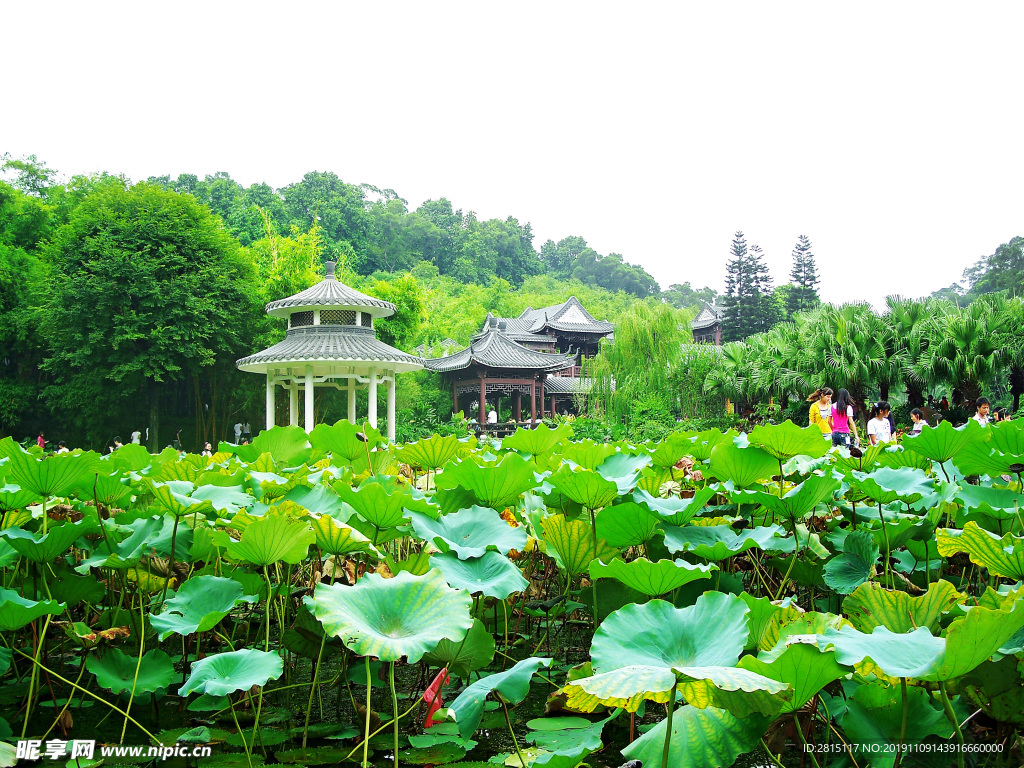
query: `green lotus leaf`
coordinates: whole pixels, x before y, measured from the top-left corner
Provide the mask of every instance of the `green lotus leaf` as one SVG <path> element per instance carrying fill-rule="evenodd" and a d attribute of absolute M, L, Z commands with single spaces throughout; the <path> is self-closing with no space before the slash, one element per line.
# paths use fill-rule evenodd
<path fill-rule="evenodd" d="M 149 650 L 142 657 L 140 665 L 136 657 L 130 656 L 115 648 L 108 648 L 102 657 L 90 656 L 86 662 L 86 669 L 96 676 L 96 680 L 99 685 L 115 694 L 134 690 L 136 694 L 144 692 L 149 693 L 165 689 L 179 677 L 170 658 L 165 652 L 158 649 Z M 136 681 L 136 670 L 138 666 L 138 673 Z"/>
<path fill-rule="evenodd" d="M 325 514 L 310 520 L 317 545 L 321 551 L 333 555 L 344 555 L 359 552 L 367 553 L 379 558 L 380 553 L 367 537 L 355 529 L 343 523 L 339 522 L 329 515 Z"/>
<path fill-rule="evenodd" d="M 878 453 L 876 462 L 879 466 L 894 469 L 900 469 L 907 468 L 911 469 L 930 470 L 933 463 L 926 457 L 920 454 L 905 450 L 902 446 L 887 446 L 883 443 L 872 447 L 884 449 Z M 859 470 L 863 467 L 854 467 Z"/>
<path fill-rule="evenodd" d="M 842 483 L 832 476 L 830 471 L 823 474 L 812 473 L 808 478 L 780 497 L 769 493 L 759 492 L 755 494 L 755 499 L 770 510 L 776 516 L 792 521 L 800 520 L 814 510 L 817 505 L 830 498 Z"/>
<path fill-rule="evenodd" d="M 608 443 L 599 443 L 589 439 L 568 443 L 560 450 L 560 454 L 564 460 L 568 460 L 585 469 L 596 470 L 607 458 L 616 453 L 616 445 Z"/>
<path fill-rule="evenodd" d="M 455 700 L 448 709 L 448 714 L 456 721 L 462 738 L 469 738 L 477 729 L 483 714 L 485 701 L 488 695 L 494 693 L 507 704 L 519 704 L 529 693 L 531 677 L 538 672 L 540 667 L 550 667 L 552 659 L 532 657 L 520 661 L 508 670 L 479 679 L 468 686 Z"/>
<path fill-rule="evenodd" d="M 674 712 L 668 757 L 666 768 L 722 768 L 733 765 L 739 756 L 754 749 L 758 746 L 771 720 L 755 715 L 744 718 L 735 717 L 725 710 L 714 708 L 701 709 L 687 705 L 679 708 Z M 662 766 L 663 749 L 668 726 L 666 718 L 622 750 L 623 756 L 631 760 L 639 760 L 643 766 L 654 768 Z"/>
<path fill-rule="evenodd" d="M 850 624 L 844 617 L 830 613 L 808 612 L 798 614 L 795 618 L 788 611 L 775 614 L 764 629 L 757 646 L 760 650 L 757 658 L 769 663 L 786 649 L 793 642 L 807 642 L 813 644 L 816 636 L 830 629 L 839 629 Z"/>
<path fill-rule="evenodd" d="M 658 498 L 643 490 L 636 490 L 633 495 L 634 499 L 649 510 L 654 515 L 671 525 L 682 526 L 689 522 L 716 494 L 715 488 L 705 488 L 696 490 L 692 497 L 686 498 L 678 498 L 672 497 L 665 499 Z"/>
<path fill-rule="evenodd" d="M 436 519 L 419 513 L 409 513 L 414 529 L 419 536 L 438 547 L 443 552 L 454 552 L 461 559 L 479 557 L 493 549 L 503 555 L 514 549 L 522 552 L 526 545 L 527 535 L 523 527 L 512 528 L 495 510 L 488 507 L 473 506 L 451 514 L 443 515 Z"/>
<path fill-rule="evenodd" d="M 1007 723 L 1017 727 L 1024 725 L 1024 681 L 1018 668 L 1018 660 L 1010 655 L 999 660 L 986 662 L 964 677 L 960 685 L 970 700 L 990 717 L 998 722 Z"/>
<path fill-rule="evenodd" d="M 737 488 L 748 488 L 762 481 L 768 480 L 780 471 L 778 460 L 766 451 L 756 446 L 739 447 L 732 441 L 720 443 L 712 450 L 710 460 L 710 473 L 716 478 L 732 481 Z M 819 442 L 825 442 L 819 437 Z"/>
<path fill-rule="evenodd" d="M 437 475 L 436 481 L 437 487 L 449 489 L 459 486 L 471 492 L 480 504 L 499 510 L 516 504 L 523 493 L 538 485 L 533 465 L 518 454 L 509 453 L 498 461 L 479 464 L 471 457 L 450 466 Z"/>
<path fill-rule="evenodd" d="M 210 655 L 192 664 L 191 673 L 185 683 L 178 689 L 178 695 L 183 697 L 193 693 L 207 694 L 211 696 L 221 696 L 249 689 L 255 686 L 264 686 L 269 680 L 276 679 L 283 674 L 283 661 L 277 653 L 259 651 L 252 648 Z"/>
<path fill-rule="evenodd" d="M 405 445 L 397 449 L 396 456 L 400 461 L 429 470 L 438 470 L 457 457 L 467 455 L 470 451 L 470 446 L 460 440 L 455 435 L 442 436 L 435 434 L 429 437 Z"/>
<path fill-rule="evenodd" d="M 174 516 L 199 515 L 214 514 L 215 510 L 212 502 L 208 500 L 195 499 L 174 491 L 173 486 L 167 483 L 154 483 L 150 484 L 154 499 L 153 507 L 161 512 Z"/>
<path fill-rule="evenodd" d="M 172 634 L 187 635 L 197 632 L 204 632 L 215 627 L 238 603 L 251 603 L 256 601 L 255 595 L 245 595 L 241 584 L 235 580 L 206 575 L 187 579 L 173 596 L 166 600 L 164 612 L 150 616 L 151 623 L 162 641 Z"/>
<path fill-rule="evenodd" d="M 147 468 L 153 463 L 154 458 L 145 447 L 139 444 L 128 443 L 115 451 L 106 458 L 112 465 L 122 470 L 132 472 L 138 472 Z"/>
<path fill-rule="evenodd" d="M 693 565 L 677 560 L 663 560 L 652 562 L 643 557 L 629 562 L 614 559 L 609 565 L 596 560 L 590 563 L 589 570 L 591 576 L 595 578 L 612 578 L 639 592 L 652 597 L 666 594 L 694 580 L 710 578 L 712 571 L 718 570 L 717 566 L 704 564 Z"/>
<path fill-rule="evenodd" d="M 964 484 L 957 489 L 955 499 L 967 512 L 978 511 L 986 515 L 1003 519 L 1012 516 L 1016 516 L 1017 510 L 1024 509 L 1024 495 L 1009 489 Z"/>
<path fill-rule="evenodd" d="M 218 451 L 233 453 L 247 463 L 255 462 L 263 453 L 268 453 L 279 466 L 296 466 L 309 460 L 311 453 L 309 437 L 300 426 L 275 426 L 259 433 L 250 445 L 236 445 L 221 442 Z"/>
<path fill-rule="evenodd" d="M 565 463 L 556 473 L 549 478 L 549 482 L 564 496 L 590 510 L 600 509 L 608 505 L 619 496 L 619 489 L 615 482 L 606 479 L 598 472 L 580 468 L 574 469 Z"/>
<path fill-rule="evenodd" d="M 355 509 L 356 513 L 374 528 L 378 535 L 380 531 L 396 527 L 408 522 L 409 518 L 406 509 L 433 515 L 434 510 L 421 494 L 392 480 L 381 481 L 377 478 L 371 478 L 363 483 L 358 489 L 354 489 L 345 482 L 340 482 L 334 486 L 340 498 Z"/>
<path fill-rule="evenodd" d="M 826 563 L 822 578 L 828 586 L 841 594 L 850 594 L 877 574 L 876 565 L 879 554 L 879 548 L 873 536 L 865 531 L 854 531 L 846 537 L 844 552 Z"/>
<path fill-rule="evenodd" d="M 753 650 L 759 648 L 766 649 L 772 647 L 777 639 L 777 629 L 784 622 L 794 620 L 803 615 L 803 611 L 789 599 L 785 599 L 778 604 L 774 603 L 770 597 L 757 598 L 743 591 L 739 596 L 750 609 L 747 617 L 749 632 L 745 650 Z M 773 626 L 776 631 L 776 639 L 770 642 L 764 639 L 769 633 Z"/>
<path fill-rule="evenodd" d="M 495 640 L 479 619 L 474 619 L 472 626 L 462 641 L 442 639 L 435 648 L 422 656 L 424 661 L 431 666 L 446 667 L 453 674 L 462 678 L 468 679 L 471 672 L 484 668 L 493 660 L 495 653 Z"/>
<path fill-rule="evenodd" d="M 616 712 L 609 717 L 591 724 L 586 722 L 586 727 L 561 730 L 544 730 L 534 731 L 526 735 L 525 740 L 534 743 L 538 748 L 550 751 L 541 754 L 531 765 L 552 768 L 576 768 L 584 757 L 602 748 L 603 744 L 601 738 L 604 726 L 620 713 Z"/>
<path fill-rule="evenodd" d="M 996 423 L 990 424 L 989 437 L 989 442 L 994 449 L 1003 454 L 1015 457 L 1018 463 L 1024 463 L 1024 422 L 1019 417 L 1011 421 L 1006 420 Z"/>
<path fill-rule="evenodd" d="M 888 676 L 913 678 L 929 681 L 951 680 L 969 672 L 992 656 L 1024 626 L 1024 605 L 1014 605 L 1010 611 L 976 607 L 971 609 L 964 618 L 954 621 L 947 630 L 944 638 L 934 637 L 924 626 L 907 633 L 895 633 L 883 626 L 876 626 L 869 635 L 850 627 L 827 631 L 817 639 L 819 648 L 834 647 L 838 662 L 848 666 L 867 664 L 861 668 L 870 673 L 876 668 Z"/>
<path fill-rule="evenodd" d="M 641 454 L 633 454 L 624 451 L 620 451 L 609 456 L 598 466 L 596 471 L 604 478 L 613 482 L 617 485 L 620 495 L 628 494 L 635 486 L 642 470 L 651 464 L 651 457 L 645 453 Z"/>
<path fill-rule="evenodd" d="M 690 552 L 705 559 L 717 561 L 731 557 L 756 547 L 765 550 L 774 550 L 783 549 L 790 552 L 794 547 L 793 541 L 785 538 L 785 530 L 778 526 L 762 526 L 736 532 L 729 525 L 709 526 L 697 526 L 693 525 L 681 527 L 664 525 L 665 545 L 671 553 Z"/>
<path fill-rule="evenodd" d="M 322 453 L 345 459 L 349 464 L 359 457 L 364 457 L 368 447 L 371 451 L 375 447 L 386 445 L 387 441 L 378 430 L 368 424 L 354 424 L 346 420 L 340 420 L 333 425 L 319 424 L 309 434 L 309 441 L 313 448 Z M 367 439 L 365 443 L 359 438 L 365 433 Z"/>
<path fill-rule="evenodd" d="M 316 541 L 315 534 L 308 523 L 290 520 L 285 514 L 268 513 L 246 526 L 239 541 L 235 541 L 226 537 L 221 540 L 227 554 L 234 560 L 247 562 L 259 566 L 268 566 L 278 562 L 296 564 L 305 559 L 310 545 Z"/>
<path fill-rule="evenodd" d="M 943 558 L 962 552 L 968 553 L 971 562 L 988 569 L 991 574 L 1019 580 L 1024 579 L 1024 538 L 1008 534 L 1001 538 L 980 528 L 975 522 L 968 522 L 962 530 L 940 529 L 936 530 L 936 537 L 938 552 Z"/>
<path fill-rule="evenodd" d="M 847 670 L 837 662 L 834 653 L 820 651 L 816 646 L 800 643 L 795 643 L 785 647 L 781 652 L 768 662 L 753 656 L 745 656 L 738 663 L 739 667 L 780 682 L 788 684 L 790 688 L 779 695 L 781 702 L 780 714 L 797 712 L 814 697 L 825 686 L 847 674 Z"/>
<path fill-rule="evenodd" d="M 99 605 L 106 593 L 105 585 L 92 575 L 79 575 L 73 571 L 62 568 L 56 571 L 56 576 L 48 580 L 48 588 L 53 599 L 66 603 L 70 606 L 76 606 L 84 601 L 92 605 Z"/>
<path fill-rule="evenodd" d="M 377 574 L 365 575 L 353 586 L 319 584 L 313 596 L 304 597 L 305 605 L 323 625 L 328 634 L 339 637 L 346 646 L 362 656 L 375 656 L 384 661 L 396 661 L 405 656 L 413 664 L 445 638 L 460 642 L 472 626 L 469 610 L 471 599 L 466 592 L 449 588 L 440 572 L 432 569 L 426 575 L 418 577 L 403 571 L 388 580 Z"/>
<path fill-rule="evenodd" d="M 694 435 L 689 441 L 691 445 L 687 450 L 686 455 L 692 456 L 697 462 L 704 462 L 710 459 L 711 453 L 717 445 L 724 443 L 731 443 L 739 434 L 734 430 L 728 430 L 724 432 L 713 428 Z"/>
<path fill-rule="evenodd" d="M 35 534 L 17 527 L 8 528 L 0 532 L 0 537 L 21 555 L 36 563 L 47 563 L 64 554 L 69 547 L 83 535 L 98 532 L 98 526 L 93 516 L 74 523 L 67 522 L 50 525 L 46 534 Z"/>
<path fill-rule="evenodd" d="M 541 422 L 532 429 L 518 428 L 515 433 L 503 439 L 502 444 L 503 449 L 518 451 L 534 456 L 548 453 L 557 445 L 571 440 L 573 433 L 572 427 L 568 424 L 563 423 L 553 429 Z"/>
<path fill-rule="evenodd" d="M 748 435 L 750 445 L 759 447 L 776 459 L 783 462 L 799 455 L 809 456 L 813 458 L 824 456 L 830 446 L 822 438 L 821 431 L 814 425 L 802 429 L 789 420 L 785 420 L 782 424 L 756 426 Z"/>
<path fill-rule="evenodd" d="M 99 468 L 99 456 L 92 452 L 60 454 L 46 457 L 39 460 L 19 448 L 9 453 L 10 466 L 8 481 L 18 485 L 21 489 L 46 498 L 70 496 L 86 477 L 97 472 Z"/>
<path fill-rule="evenodd" d="M 592 711 L 599 705 L 620 707 L 634 713 L 644 699 L 669 704 L 676 686 L 689 703 L 702 707 L 715 705 L 718 692 L 765 690 L 777 694 L 788 686 L 734 667 L 746 644 L 748 629 L 746 615 L 749 609 L 739 597 L 717 592 L 707 592 L 699 597 L 694 605 L 679 609 L 662 600 L 628 605 L 610 615 L 595 632 L 591 650 L 593 676 L 574 680 L 565 686 L 568 707 L 581 711 Z"/>
<path fill-rule="evenodd" d="M 113 473 L 107 474 L 102 471 L 86 474 L 72 492 L 80 499 L 97 501 L 109 507 L 118 507 L 129 498 L 135 492 L 129 484 L 128 478 L 116 469 Z"/>
<path fill-rule="evenodd" d="M 590 728 L 595 724 L 585 718 L 577 716 L 557 716 L 551 717 L 545 716 L 529 720 L 526 724 L 527 728 L 534 731 L 569 731 Z"/>
<path fill-rule="evenodd" d="M 852 456 L 846 451 L 833 452 L 831 455 L 835 462 L 836 467 L 842 472 L 847 472 L 851 470 L 868 471 L 878 464 L 878 459 L 887 449 L 886 445 L 880 443 L 874 446 L 869 445 L 863 448 L 859 457 Z"/>
<path fill-rule="evenodd" d="M 240 509 L 252 507 L 255 502 L 254 497 L 245 492 L 240 484 L 223 485 L 215 484 L 206 484 L 196 488 L 191 495 L 190 503 L 208 501 L 217 512 L 233 515 Z M 197 509 L 192 509 L 189 513 L 195 513 Z"/>
<path fill-rule="evenodd" d="M 651 463 L 654 467 L 671 468 L 682 458 L 688 454 L 693 445 L 692 439 L 696 433 L 682 431 L 673 433 L 655 445 L 651 453 Z"/>
<path fill-rule="evenodd" d="M 657 528 L 657 518 L 650 514 L 646 508 L 634 502 L 627 502 L 606 507 L 596 514 L 596 518 L 598 530 L 610 546 L 620 549 L 633 546 L 638 546 L 650 540 L 655 535 Z"/>
<path fill-rule="evenodd" d="M 893 765 L 896 755 L 893 746 L 900 743 L 904 710 L 903 697 L 899 688 L 875 684 L 859 686 L 853 696 L 847 699 L 847 709 L 842 722 L 844 732 L 857 753 L 872 756 L 871 765 Z M 948 739 L 953 736 L 953 728 L 943 710 L 941 703 L 920 687 L 908 687 L 906 691 L 907 701 L 907 719 L 903 742 L 909 745 L 918 744 L 930 736 Z"/>
<path fill-rule="evenodd" d="M 311 487 L 300 486 L 294 488 L 286 493 L 280 500 L 291 501 L 315 514 L 324 515 L 329 515 L 342 522 L 347 522 L 353 511 L 351 507 L 341 500 L 336 491 L 329 485 L 325 483 L 318 483 Z"/>
<path fill-rule="evenodd" d="M 20 510 L 30 505 L 39 501 L 40 497 L 31 491 L 23 490 L 14 485 L 0 487 L 0 513 L 5 513 Z"/>
<path fill-rule="evenodd" d="M 24 598 L 17 591 L 0 588 L 0 630 L 7 632 L 13 632 L 25 626 L 41 616 L 46 615 L 58 615 L 66 609 L 66 605 L 53 600 L 35 601 Z"/>
<path fill-rule="evenodd" d="M 922 469 L 893 469 L 885 467 L 868 474 L 855 471 L 851 472 L 851 484 L 876 504 L 888 504 L 895 501 L 907 504 L 913 508 L 918 506 L 917 502 L 934 497 L 936 489 L 932 481 Z"/>
<path fill-rule="evenodd" d="M 870 632 L 875 626 L 883 626 L 896 633 L 905 633 L 922 626 L 934 633 L 938 632 L 940 620 L 962 597 L 948 581 L 940 581 L 931 584 L 925 594 L 913 598 L 905 592 L 886 589 L 877 583 L 868 582 L 861 585 L 843 601 L 843 610 L 855 628 L 863 632 Z"/>
<path fill-rule="evenodd" d="M 596 551 L 591 527 L 588 523 L 581 520 L 568 521 L 562 514 L 544 518 L 542 522 L 544 540 L 548 548 L 548 554 L 553 557 L 570 582 L 578 576 L 586 572 L 588 565 L 595 559 L 609 562 L 620 555 L 619 551 L 611 547 L 602 539 L 598 539 Z"/>
<path fill-rule="evenodd" d="M 163 515 L 137 518 L 125 523 L 107 519 L 102 523 L 108 531 L 104 539 L 98 542 L 89 557 L 80 562 L 74 569 L 83 574 L 93 567 L 129 568 L 137 564 L 141 558 L 154 554 L 161 557 L 169 557 L 173 540 L 176 561 L 188 561 L 193 535 L 192 528 L 180 525 L 175 533 L 174 519 Z"/>
<path fill-rule="evenodd" d="M 968 420 L 964 426 L 955 429 L 949 421 L 941 421 L 937 426 L 924 430 L 912 439 L 906 440 L 903 444 L 904 449 L 920 454 L 936 462 L 943 463 L 955 457 L 969 445 L 975 442 L 985 442 L 990 436 L 975 420 Z"/>
<path fill-rule="evenodd" d="M 450 586 L 456 589 L 465 589 L 471 594 L 479 593 L 502 600 L 514 593 L 524 591 L 529 584 L 517 566 L 497 552 L 487 551 L 481 556 L 462 560 L 454 551 L 430 556 L 430 565 L 439 569 Z"/>

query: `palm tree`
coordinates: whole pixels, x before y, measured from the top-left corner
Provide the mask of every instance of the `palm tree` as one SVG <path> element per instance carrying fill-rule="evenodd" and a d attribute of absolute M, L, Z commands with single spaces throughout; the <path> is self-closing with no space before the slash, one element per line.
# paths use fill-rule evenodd
<path fill-rule="evenodd" d="M 887 358 L 880 321 L 867 303 L 853 303 L 837 307 L 826 305 L 812 313 L 806 330 L 805 347 L 808 356 L 805 360 L 805 374 L 814 375 L 817 371 L 821 382 L 835 389 L 846 388 L 855 402 L 864 407 L 868 391 L 876 381 L 878 372 L 885 369 Z"/>
<path fill-rule="evenodd" d="M 922 366 L 922 362 L 927 360 L 927 353 L 931 343 L 929 302 L 895 296 L 888 296 L 886 302 L 888 311 L 882 318 L 887 336 L 886 345 L 890 358 L 886 369 L 897 368 L 899 378 L 904 385 L 910 407 L 920 407 L 925 404 L 924 389 L 930 382 L 930 371 Z M 885 391 L 880 393 L 881 400 L 888 400 L 887 386 Z M 887 370 L 888 381 L 892 381 L 897 377 Z"/>
<path fill-rule="evenodd" d="M 950 309 L 935 319 L 938 341 L 930 348 L 928 362 L 935 378 L 959 390 L 965 401 L 972 402 L 981 395 L 983 383 L 999 371 L 1009 359 L 1004 330 L 1009 319 L 1004 296 L 988 295 L 979 298 L 966 307 Z"/>
<path fill-rule="evenodd" d="M 1010 392 L 1013 398 L 1011 410 L 1015 413 L 1019 412 L 1021 395 L 1024 394 L 1024 333 L 1009 333 L 1006 351 L 1009 371 L 1009 377 Z M 1006 303 L 1006 311 L 1008 318 L 1007 327 L 1011 329 L 1024 329 L 1024 298 L 1016 297 Z"/>

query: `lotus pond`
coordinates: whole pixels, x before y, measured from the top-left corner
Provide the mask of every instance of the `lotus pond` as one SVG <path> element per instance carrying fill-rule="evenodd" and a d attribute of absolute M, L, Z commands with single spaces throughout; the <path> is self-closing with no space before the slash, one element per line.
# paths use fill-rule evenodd
<path fill-rule="evenodd" d="M 367 766 L 621 766 L 716 768 L 720 766 L 877 766 L 1020 765 L 1024 701 L 1024 422 L 933 428 L 899 446 L 831 450 L 818 431 L 786 423 L 737 432 L 678 433 L 648 446 L 573 441 L 570 427 L 524 429 L 498 443 L 436 436 L 406 445 L 390 446 L 376 430 L 343 422 L 313 429 L 273 428 L 245 447 L 222 443 L 213 458 L 126 446 L 107 456 L 79 452 L 47 457 L 0 440 L 0 764 L 15 764 L 15 741 L 95 739 L 109 744 L 211 746 L 200 766 L 363 764 Z M 54 757 L 76 766 L 155 763 L 146 757 L 102 757 Z M 180 756 L 167 765 L 198 763 Z"/>

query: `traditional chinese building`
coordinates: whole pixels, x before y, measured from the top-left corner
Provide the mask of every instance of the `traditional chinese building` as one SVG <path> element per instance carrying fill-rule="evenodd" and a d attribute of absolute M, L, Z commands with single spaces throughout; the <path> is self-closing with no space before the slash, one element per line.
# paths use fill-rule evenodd
<path fill-rule="evenodd" d="M 721 324 L 722 316 L 718 309 L 706 303 L 691 323 L 694 343 L 710 343 L 721 346 Z"/>

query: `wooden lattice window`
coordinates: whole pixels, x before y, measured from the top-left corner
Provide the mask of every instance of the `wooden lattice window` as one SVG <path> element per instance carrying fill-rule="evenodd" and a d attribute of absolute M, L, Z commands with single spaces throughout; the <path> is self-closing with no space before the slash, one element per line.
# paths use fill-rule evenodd
<path fill-rule="evenodd" d="M 299 312 L 295 312 L 290 315 L 290 327 L 293 328 L 304 326 L 311 326 L 313 323 L 313 311 L 301 311 Z"/>
<path fill-rule="evenodd" d="M 366 312 L 361 312 L 361 325 L 365 327 L 372 327 L 372 317 L 370 313 Z"/>
<path fill-rule="evenodd" d="M 329 309 L 321 310 L 320 317 L 321 325 L 355 325 L 356 319 L 356 315 L 355 311 L 349 310 Z"/>

